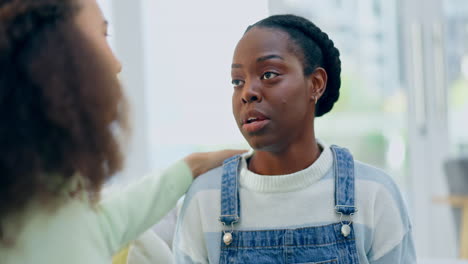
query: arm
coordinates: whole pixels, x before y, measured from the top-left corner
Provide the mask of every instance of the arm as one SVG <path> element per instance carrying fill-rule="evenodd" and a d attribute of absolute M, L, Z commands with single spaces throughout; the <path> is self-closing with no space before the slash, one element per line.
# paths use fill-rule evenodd
<path fill-rule="evenodd" d="M 393 184 L 382 189 L 377 197 L 374 210 L 375 221 L 374 226 L 374 232 L 371 251 L 368 256 L 370 264 L 416 264 L 416 255 L 412 235 L 412 230 L 410 218 L 407 212 L 406 206 L 397 187 Z"/>
<path fill-rule="evenodd" d="M 187 190 L 194 178 L 203 173 L 211 169 L 221 165 L 223 160 L 234 155 L 244 152 L 236 150 L 222 150 L 222 151 L 202 153 L 195 153 L 188 156 L 182 161 L 176 163 L 161 174 L 157 175 L 153 174 L 149 175 L 131 186 L 122 192 L 115 193 L 105 199 L 97 205 L 96 214 L 100 229 L 105 239 L 110 255 L 114 254 L 129 242 L 135 239 L 140 235 L 151 227 L 170 211 L 176 204 L 178 200 Z"/>
<path fill-rule="evenodd" d="M 398 263 L 404 264 L 408 263 L 409 264 L 416 263 L 416 259 L 415 250 L 412 237 L 411 230 L 409 230 L 401 242 L 397 245 L 390 251 L 378 259 L 377 259 L 369 263 L 376 264 L 395 264 L 393 263 L 400 264 Z"/>
<path fill-rule="evenodd" d="M 115 193 L 108 197 L 97 205 L 97 215 L 101 230 L 107 242 L 109 251 L 112 254 L 119 250 L 122 246 L 135 239 L 162 218 L 170 209 L 174 207 L 178 199 L 185 193 L 192 181 L 192 173 L 188 165 L 184 161 L 179 161 L 160 175 L 151 174 L 145 177 L 122 192 Z"/>

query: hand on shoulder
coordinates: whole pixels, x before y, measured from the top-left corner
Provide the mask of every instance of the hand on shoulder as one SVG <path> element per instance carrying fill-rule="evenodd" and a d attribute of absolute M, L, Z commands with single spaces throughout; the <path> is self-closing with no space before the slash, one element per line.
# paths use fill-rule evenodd
<path fill-rule="evenodd" d="M 184 158 L 184 160 L 188 165 L 192 171 L 193 179 L 204 173 L 214 168 L 221 166 L 223 161 L 228 158 L 237 155 L 247 152 L 247 150 L 237 150 L 228 149 L 224 150 L 209 152 L 203 152 L 193 153 Z"/>

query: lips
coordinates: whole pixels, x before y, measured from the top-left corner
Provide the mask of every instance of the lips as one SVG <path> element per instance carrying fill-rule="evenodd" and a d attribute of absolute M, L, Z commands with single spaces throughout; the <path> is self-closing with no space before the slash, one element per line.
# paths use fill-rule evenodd
<path fill-rule="evenodd" d="M 251 133 L 260 131 L 262 129 L 270 122 L 270 120 L 267 116 L 260 112 L 256 110 L 252 110 L 247 112 L 247 114 L 243 115 L 242 124 L 242 129 L 246 131 Z"/>

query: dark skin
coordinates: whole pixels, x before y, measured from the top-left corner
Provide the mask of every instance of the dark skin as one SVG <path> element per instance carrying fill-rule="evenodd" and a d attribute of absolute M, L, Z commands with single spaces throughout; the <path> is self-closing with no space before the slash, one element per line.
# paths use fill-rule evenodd
<path fill-rule="evenodd" d="M 232 68 L 232 77 L 234 88 L 232 100 L 233 114 L 241 132 L 255 152 L 249 162 L 249 170 L 262 175 L 277 175 L 290 174 L 304 169 L 310 166 L 320 156 L 320 149 L 315 139 L 314 124 L 315 100 L 319 98 L 325 90 L 327 79 L 326 71 L 320 67 L 308 76 L 304 76 L 304 68 L 300 56 L 292 51 L 291 47 L 295 47 L 286 32 L 278 29 L 256 27 L 248 31 L 239 42 L 234 53 Z"/>

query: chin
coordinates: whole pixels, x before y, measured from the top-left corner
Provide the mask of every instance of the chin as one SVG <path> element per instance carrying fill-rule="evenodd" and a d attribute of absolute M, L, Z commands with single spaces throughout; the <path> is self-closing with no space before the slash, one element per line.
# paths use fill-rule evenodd
<path fill-rule="evenodd" d="M 256 150 L 257 151 L 271 151 L 275 149 L 275 145 L 274 142 L 276 141 L 268 140 L 268 139 L 256 136 L 247 136 L 245 138 L 252 149 Z"/>

